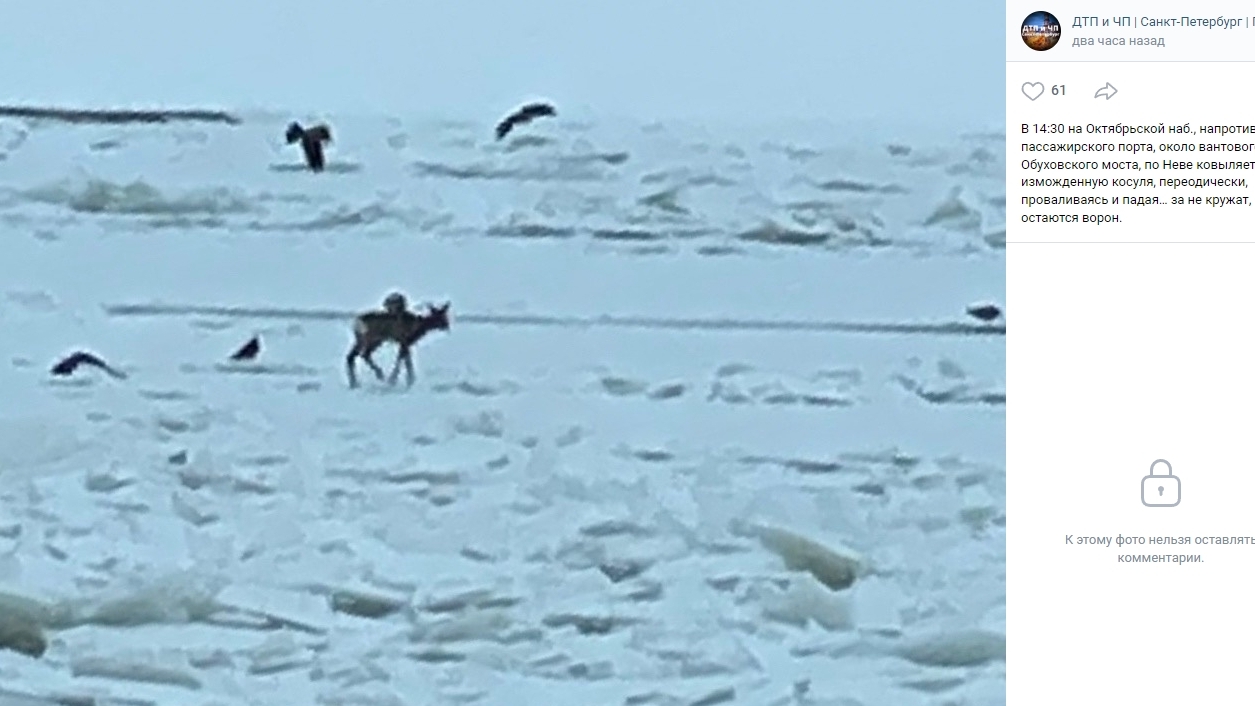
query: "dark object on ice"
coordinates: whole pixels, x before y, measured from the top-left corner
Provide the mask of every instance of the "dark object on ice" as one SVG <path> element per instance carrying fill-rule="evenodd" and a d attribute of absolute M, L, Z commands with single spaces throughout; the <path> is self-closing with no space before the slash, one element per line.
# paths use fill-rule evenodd
<path fill-rule="evenodd" d="M 400 611 L 406 606 L 406 602 L 389 597 L 344 590 L 337 590 L 331 594 L 331 606 L 333 611 L 368 619 L 377 619 L 386 617 Z"/>
<path fill-rule="evenodd" d="M 449 301 L 439 306 L 427 305 L 427 313 L 415 313 L 404 309 L 404 299 L 396 299 L 391 296 L 385 300 L 385 309 L 363 313 L 356 318 L 353 325 L 354 343 L 346 357 L 346 366 L 350 387 L 355 388 L 359 385 L 356 376 L 356 359 L 361 357 L 381 381 L 385 379 L 384 373 L 370 356 L 383 344 L 390 341 L 398 344 L 398 356 L 388 380 L 389 385 L 395 385 L 401 367 L 404 362 L 407 375 L 407 387 L 412 385 L 415 379 L 411 350 L 418 341 L 432 330 L 449 330 L 448 311 L 450 307 Z M 396 309 L 399 300 L 402 308 Z"/>
<path fill-rule="evenodd" d="M 0 106 L 0 117 L 11 118 L 60 121 L 77 124 L 102 124 L 200 122 L 224 123 L 230 125 L 238 125 L 242 122 L 238 117 L 221 111 L 201 110 L 93 110 L 15 106 Z"/>
<path fill-rule="evenodd" d="M 556 109 L 551 105 L 544 103 L 532 103 L 523 106 L 516 110 L 500 122 L 496 128 L 496 140 L 501 140 L 517 125 L 526 124 L 539 117 L 546 116 L 556 116 Z"/>
<path fill-rule="evenodd" d="M 234 361 L 242 361 L 253 360 L 259 353 L 261 348 L 259 336 L 255 336 L 238 349 L 235 353 L 230 356 L 230 359 Z"/>
<path fill-rule="evenodd" d="M 331 133 L 329 127 L 323 124 L 316 125 L 309 128 L 303 128 L 298 122 L 292 122 L 288 127 L 285 135 L 287 143 L 291 144 L 300 141 L 307 164 L 312 171 L 318 172 L 323 170 L 325 166 L 325 160 L 322 143 L 332 141 Z"/>
<path fill-rule="evenodd" d="M 188 454 L 186 450 L 182 450 L 169 456 L 167 460 L 170 464 L 177 465 L 185 465 L 188 460 Z"/>
<path fill-rule="evenodd" d="M 67 376 L 73 374 L 80 366 L 85 364 L 99 368 L 108 374 L 119 379 L 125 379 L 126 375 L 110 366 L 99 357 L 89 352 L 79 351 L 61 360 L 51 368 L 51 374 L 59 376 Z"/>
<path fill-rule="evenodd" d="M 1002 313 L 998 306 L 991 304 L 980 304 L 967 307 L 967 313 L 977 319 L 988 322 L 997 319 Z"/>

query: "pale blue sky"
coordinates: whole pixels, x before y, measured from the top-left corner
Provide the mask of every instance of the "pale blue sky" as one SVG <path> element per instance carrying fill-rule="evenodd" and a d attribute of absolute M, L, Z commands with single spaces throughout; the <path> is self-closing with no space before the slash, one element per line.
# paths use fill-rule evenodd
<path fill-rule="evenodd" d="M 492 0 L 305 0 L 7 0 L 0 23 L 0 102 L 62 103 L 79 105 L 162 104 L 275 107 L 295 110 L 421 112 L 467 115 L 495 114 L 529 97 L 547 97 L 560 104 L 638 118 L 701 117 L 738 111 L 777 117 L 883 119 L 993 126 L 1002 123 L 1004 111 L 1004 5 L 987 0 L 961 0 L 930 10 L 918 1 L 769 0 Z"/>

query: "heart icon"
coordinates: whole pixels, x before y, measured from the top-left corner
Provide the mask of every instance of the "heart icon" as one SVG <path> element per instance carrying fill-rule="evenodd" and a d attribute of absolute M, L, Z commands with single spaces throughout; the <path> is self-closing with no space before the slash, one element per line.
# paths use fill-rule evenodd
<path fill-rule="evenodd" d="M 1029 99 L 1034 101 L 1044 93 L 1044 84 L 1037 82 L 1027 82 L 1022 85 L 1022 91 Z"/>

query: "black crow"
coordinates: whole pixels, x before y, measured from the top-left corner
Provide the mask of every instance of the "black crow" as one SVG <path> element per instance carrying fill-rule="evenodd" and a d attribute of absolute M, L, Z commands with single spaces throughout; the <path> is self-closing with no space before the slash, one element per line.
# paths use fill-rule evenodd
<path fill-rule="evenodd" d="M 980 304 L 978 305 L 972 305 L 967 308 L 967 313 L 971 316 L 985 322 L 992 321 L 998 318 L 1002 313 L 998 306 L 991 304 Z"/>
<path fill-rule="evenodd" d="M 89 352 L 78 351 L 56 363 L 51 369 L 51 374 L 59 376 L 67 376 L 73 374 L 80 366 L 85 364 L 99 368 L 113 377 L 120 379 L 125 379 L 126 375 L 110 366 L 99 357 Z"/>
<path fill-rule="evenodd" d="M 261 346 L 259 336 L 255 336 L 233 353 L 229 358 L 234 361 L 243 361 L 252 360 L 259 354 Z"/>
<path fill-rule="evenodd" d="M 318 172 L 323 170 L 325 166 L 325 160 L 322 143 L 332 141 L 331 133 L 328 126 L 321 124 L 308 128 L 303 128 L 298 122 L 294 122 L 289 125 L 285 135 L 287 143 L 291 144 L 300 141 L 307 164 L 312 171 Z"/>
<path fill-rule="evenodd" d="M 523 106 L 516 110 L 500 122 L 496 128 L 496 140 L 501 140 L 517 125 L 526 124 L 539 117 L 546 116 L 556 116 L 556 109 L 551 105 L 544 103 L 532 103 Z"/>

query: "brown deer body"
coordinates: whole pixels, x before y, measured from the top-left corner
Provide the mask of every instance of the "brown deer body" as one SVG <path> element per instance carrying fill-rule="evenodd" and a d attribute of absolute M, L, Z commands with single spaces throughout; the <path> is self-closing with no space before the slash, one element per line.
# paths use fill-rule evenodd
<path fill-rule="evenodd" d="M 384 310 L 367 312 L 358 316 L 353 323 L 354 343 L 346 357 L 346 366 L 350 388 L 357 388 L 356 359 L 362 358 L 381 382 L 385 379 L 383 371 L 372 359 L 373 354 L 384 342 L 395 342 L 398 346 L 398 354 L 392 371 L 387 379 L 389 385 L 395 385 L 402 365 L 407 369 L 407 387 L 412 386 L 415 378 L 411 349 L 422 337 L 434 330 L 449 330 L 448 315 L 450 303 L 439 306 L 427 305 L 427 313 L 415 313 L 400 307 L 388 305 Z"/>

